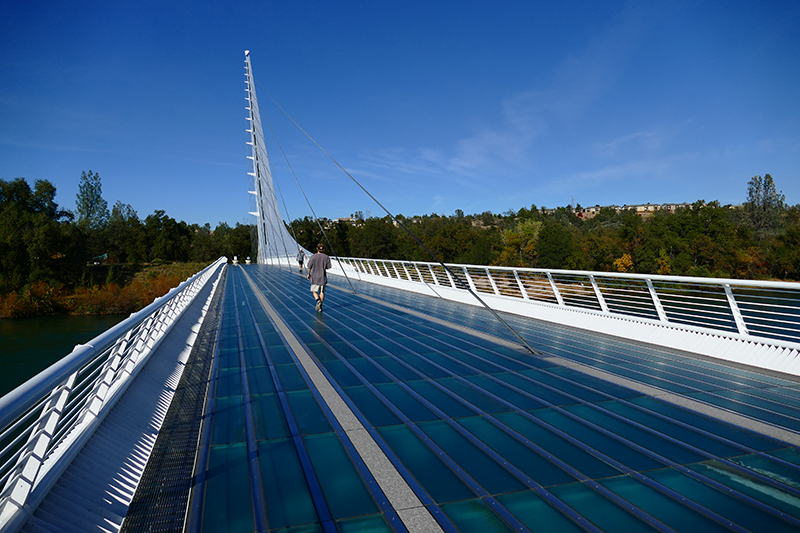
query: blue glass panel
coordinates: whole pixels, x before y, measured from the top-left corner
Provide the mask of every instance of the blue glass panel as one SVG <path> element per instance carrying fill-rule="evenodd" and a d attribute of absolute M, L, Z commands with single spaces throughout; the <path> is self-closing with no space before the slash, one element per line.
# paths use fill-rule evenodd
<path fill-rule="evenodd" d="M 495 413 L 513 410 L 513 407 L 508 407 L 497 401 L 491 398 L 482 392 L 453 378 L 437 380 L 439 384 L 447 388 L 462 398 L 483 411 L 490 413 Z"/>
<path fill-rule="evenodd" d="M 418 356 L 406 353 L 398 355 L 398 357 L 420 372 L 430 378 L 436 379 L 448 376 L 447 372 L 435 367 L 429 363 L 420 359 Z"/>
<path fill-rule="evenodd" d="M 597 404 L 604 408 L 658 431 L 717 456 L 724 456 L 741 454 L 741 448 L 730 445 L 660 418 L 616 401 L 611 401 Z M 701 428 L 706 429 L 704 425 L 700 425 Z"/>
<path fill-rule="evenodd" d="M 351 370 L 347 368 L 345 364 L 338 360 L 330 360 L 322 363 L 327 371 L 331 374 L 332 379 L 341 387 L 360 385 L 361 381 L 355 376 Z"/>
<path fill-rule="evenodd" d="M 308 389 L 308 387 L 301 373 L 294 363 L 290 364 L 276 365 L 275 367 L 283 391 L 301 390 Z"/>
<path fill-rule="evenodd" d="M 252 504 L 247 459 L 247 448 L 243 443 L 234 445 L 212 446 L 210 450 L 205 492 L 205 499 L 203 508 L 202 531 L 209 532 L 225 531 L 235 533 L 253 531 L 254 527 Z"/>
<path fill-rule="evenodd" d="M 575 483 L 550 488 L 553 494 L 581 514 L 587 519 L 604 531 L 619 533 L 638 533 L 648 531 L 657 531 L 646 523 L 621 508 L 587 486 L 581 483 Z"/>
<path fill-rule="evenodd" d="M 483 365 L 479 368 L 488 373 L 497 372 L 507 370 L 520 371 L 528 369 L 529 365 L 523 364 L 514 359 L 502 357 L 499 355 L 483 349 L 477 348 L 470 348 L 469 352 L 477 358 L 478 357 L 497 364 L 493 365 L 480 361 L 475 364 Z M 471 359 L 470 364 L 473 364 Z"/>
<path fill-rule="evenodd" d="M 728 529 L 686 506 L 627 476 L 621 476 L 601 481 L 601 484 L 634 505 L 668 526 L 678 531 L 727 532 Z"/>
<path fill-rule="evenodd" d="M 402 425 L 378 428 L 379 433 L 428 494 L 438 503 L 460 500 L 474 497 L 473 492 L 407 427 Z"/>
<path fill-rule="evenodd" d="M 235 350 L 233 349 L 221 352 L 218 360 L 219 367 L 220 369 L 233 368 L 240 368 L 240 360 L 238 346 Z"/>
<path fill-rule="evenodd" d="M 315 523 L 301 526 L 297 526 L 289 528 L 278 530 L 270 530 L 271 532 L 276 533 L 323 533 L 323 529 L 321 524 Z"/>
<path fill-rule="evenodd" d="M 367 382 L 374 384 L 381 383 L 387 383 L 391 381 L 391 379 L 385 375 L 382 371 L 369 361 L 362 359 L 353 359 L 349 361 L 358 372 L 365 378 Z"/>
<path fill-rule="evenodd" d="M 344 533 L 392 533 L 392 529 L 388 524 L 382 515 L 373 515 L 370 516 L 355 518 L 347 520 L 338 521 L 337 524 L 339 532 Z"/>
<path fill-rule="evenodd" d="M 681 379 L 684 384 L 675 383 L 677 377 L 656 369 L 650 368 L 646 371 L 642 369 L 632 369 L 623 364 L 592 364 L 593 367 L 640 382 L 652 385 L 677 393 L 688 393 L 694 391 L 696 383 Z"/>
<path fill-rule="evenodd" d="M 420 380 L 406 382 L 408 385 L 438 408 L 445 412 L 448 416 L 453 417 L 469 416 L 477 414 L 473 410 L 433 385 L 431 382 Z"/>
<path fill-rule="evenodd" d="M 419 376 L 396 360 L 389 356 L 383 356 L 381 357 L 375 357 L 374 361 L 378 363 L 395 376 L 398 380 L 405 381 L 419 379 Z"/>
<path fill-rule="evenodd" d="M 350 342 L 360 350 L 367 354 L 384 355 L 384 353 L 376 348 L 373 343 L 365 340 L 354 340 Z M 361 354 L 355 351 L 352 347 L 342 344 L 341 350 L 338 344 L 332 343 L 342 356 L 349 358 L 362 358 Z M 391 353 L 393 353 L 399 349 L 401 354 L 408 351 L 405 349 L 400 350 L 399 348 L 392 345 L 387 340 L 377 339 L 374 342 Z"/>
<path fill-rule="evenodd" d="M 270 394 L 268 395 L 257 395 L 251 396 L 251 403 L 253 412 L 256 440 L 286 437 L 290 435 L 283 411 L 277 394 Z"/>
<path fill-rule="evenodd" d="M 544 486 L 567 483 L 574 481 L 573 477 L 553 464 L 518 440 L 513 437 L 482 417 L 459 418 L 457 421 L 508 461 L 529 476 L 534 482 Z"/>
<path fill-rule="evenodd" d="M 468 367 L 441 354 L 435 353 L 426 353 L 425 357 L 433 363 L 441 366 L 456 375 L 463 376 L 475 375 L 478 371 L 468 368 Z"/>
<path fill-rule="evenodd" d="M 376 427 L 378 426 L 398 424 L 402 421 L 381 401 L 369 390 L 363 386 L 349 387 L 344 389 L 345 394 L 353 401 L 360 412 L 368 419 L 369 423 Z"/>
<path fill-rule="evenodd" d="M 295 391 L 287 393 L 287 397 L 293 414 L 301 434 L 307 434 L 328 432 L 333 430 L 322 410 L 310 390 L 303 391 Z"/>
<path fill-rule="evenodd" d="M 263 367 L 268 364 L 263 351 L 260 347 L 256 348 L 246 348 L 244 353 L 245 359 L 245 364 L 248 369 L 253 368 L 258 368 Z"/>
<path fill-rule="evenodd" d="M 700 393 L 687 394 L 687 396 L 718 406 L 768 422 L 795 430 L 800 432 L 800 421 L 794 418 L 790 417 L 741 402 L 735 399 L 723 398 L 714 394 L 704 392 Z"/>
<path fill-rule="evenodd" d="M 272 360 L 273 364 L 277 365 L 284 364 L 288 364 L 293 363 L 293 359 L 288 351 L 285 346 L 281 345 L 274 345 L 268 347 L 268 351 L 269 355 Z"/>
<path fill-rule="evenodd" d="M 270 529 L 307 524 L 318 520 L 314 505 L 293 441 L 289 439 L 275 439 L 275 440 L 259 442 L 258 447 L 262 481 L 264 490 L 266 510 Z"/>
<path fill-rule="evenodd" d="M 679 463 L 685 463 L 703 461 L 706 457 L 675 443 L 668 441 L 658 435 L 636 427 L 625 421 L 616 418 L 585 405 L 565 406 L 565 409 L 578 415 L 586 420 L 601 426 L 608 430 L 667 458 Z"/>
<path fill-rule="evenodd" d="M 519 520 L 532 531 L 549 531 L 561 533 L 573 533 L 583 532 L 584 530 L 537 495 L 532 491 L 526 491 L 498 496 L 497 500 Z"/>
<path fill-rule="evenodd" d="M 227 334 L 222 336 L 220 342 L 220 346 L 221 350 L 228 351 L 236 351 L 238 354 L 239 346 L 239 338 L 237 329 L 233 329 Z"/>
<path fill-rule="evenodd" d="M 707 431 L 757 450 L 770 450 L 786 446 L 782 442 L 730 424 L 700 414 L 651 397 L 640 397 L 629 400 L 633 403 Z"/>
<path fill-rule="evenodd" d="M 213 410 L 211 444 L 224 444 L 238 442 L 243 442 L 245 439 L 245 431 L 243 401 L 241 396 L 227 397 L 216 399 Z"/>
<path fill-rule="evenodd" d="M 767 398 L 762 394 L 752 394 L 751 390 L 745 389 L 743 390 L 724 390 L 714 391 L 714 394 L 733 399 L 750 405 L 779 413 L 797 419 L 799 414 L 797 407 L 788 403 L 788 398 L 778 397 Z"/>
<path fill-rule="evenodd" d="M 479 484 L 491 494 L 519 491 L 527 488 L 520 481 L 484 452 L 444 421 L 421 423 L 420 428 L 452 459 L 462 468 Z"/>
<path fill-rule="evenodd" d="M 598 478 L 616 475 L 620 473 L 617 469 L 580 448 L 576 445 L 536 424 L 519 413 L 505 413 L 497 415 L 497 418 L 524 436 L 537 445 L 541 447 L 590 478 Z"/>
<path fill-rule="evenodd" d="M 557 400 L 553 397 L 553 399 L 547 398 L 550 401 L 559 405 L 566 405 L 572 403 L 576 403 L 576 400 L 571 398 L 567 395 L 573 396 L 585 402 L 593 402 L 602 401 L 609 398 L 593 390 L 586 389 L 577 383 L 558 378 L 549 372 L 543 371 L 532 371 L 525 374 L 541 383 L 554 388 L 563 393 Z M 512 374 L 502 374 L 502 378 L 512 384 L 521 388 L 525 388 L 523 384 L 528 382 L 520 376 Z"/>
<path fill-rule="evenodd" d="M 621 398 L 630 398 L 643 395 L 640 392 L 614 384 L 569 368 L 558 366 L 553 366 L 546 371 L 566 378 L 571 381 L 585 385 L 595 390 Z M 536 373 L 528 374 L 535 379 L 539 379 Z"/>
<path fill-rule="evenodd" d="M 334 433 L 307 436 L 303 438 L 333 518 L 337 520 L 347 518 L 376 513 L 378 509 L 363 481 L 338 438 Z"/>
<path fill-rule="evenodd" d="M 250 393 L 251 395 L 258 394 L 267 394 L 275 392 L 275 389 L 269 368 L 264 366 L 248 368 L 247 373 L 248 382 Z"/>
<path fill-rule="evenodd" d="M 323 344 L 318 342 L 314 342 L 308 344 L 309 349 L 318 360 L 323 362 L 336 360 L 337 358 L 336 354 Z"/>
<path fill-rule="evenodd" d="M 800 465 L 800 451 L 795 448 L 784 448 L 786 449 L 777 450 L 769 454 L 782 459 L 791 462 L 797 465 Z"/>
<path fill-rule="evenodd" d="M 742 493 L 795 517 L 800 517 L 800 498 L 793 494 L 766 483 L 760 479 L 732 467 L 719 461 L 713 460 L 689 466 L 694 470 L 725 485 L 729 486 Z M 796 470 L 790 472 L 787 468 L 782 471 L 792 477 L 775 476 L 775 472 L 763 472 L 758 468 L 759 473 L 768 475 L 779 481 L 792 485 L 797 489 L 800 484 L 800 473 Z M 764 466 L 778 467 L 781 465 L 771 464 L 761 458 L 764 461 L 749 461 L 754 465 L 768 463 Z"/>
<path fill-rule="evenodd" d="M 519 392 L 513 390 L 501 383 L 499 383 L 486 376 L 471 376 L 467 378 L 469 381 L 506 401 L 513 403 L 519 409 L 523 410 L 534 409 L 544 407 L 544 404 Z M 537 394 L 541 392 L 539 387 L 534 387 L 529 382 L 523 390 L 532 394 Z M 503 374 L 496 374 L 494 377 L 502 378 Z"/>
<path fill-rule="evenodd" d="M 666 465 L 626 445 L 615 439 L 585 425 L 559 412 L 552 410 L 543 410 L 536 413 L 537 417 L 547 422 L 557 428 L 589 445 L 593 448 L 624 464 L 630 468 L 638 471 L 662 468 Z"/>
<path fill-rule="evenodd" d="M 665 469 L 647 473 L 650 477 L 741 526 L 752 531 L 767 531 L 771 533 L 797 531 L 795 527 L 761 510 L 746 504 L 742 501 L 721 492 L 707 485 L 701 483 L 673 469 Z"/>
<path fill-rule="evenodd" d="M 276 345 L 278 346 L 282 345 L 282 341 L 280 335 L 274 332 L 268 331 L 272 327 L 268 321 L 263 323 L 259 321 L 260 328 L 265 344 L 269 347 Z"/>
<path fill-rule="evenodd" d="M 477 352 L 481 353 L 485 351 L 475 348 L 470 348 L 466 351 L 459 350 L 457 351 L 448 351 L 447 354 L 462 362 L 467 365 L 476 369 L 478 373 L 493 373 L 508 370 L 498 365 L 475 356 L 476 351 Z M 475 373 L 474 371 L 469 373 Z"/>
<path fill-rule="evenodd" d="M 440 418 L 429 409 L 395 383 L 386 383 L 384 384 L 378 384 L 376 387 L 387 399 L 404 413 L 409 418 L 415 422 L 438 419 Z"/>
<path fill-rule="evenodd" d="M 461 533 L 502 533 L 506 532 L 510 533 L 514 531 L 510 526 L 485 503 L 479 499 L 475 499 L 465 501 L 447 504 L 440 507 L 458 528 Z"/>
<path fill-rule="evenodd" d="M 222 368 L 218 370 L 216 395 L 217 397 L 242 396 L 242 383 L 241 370 L 238 368 Z"/>

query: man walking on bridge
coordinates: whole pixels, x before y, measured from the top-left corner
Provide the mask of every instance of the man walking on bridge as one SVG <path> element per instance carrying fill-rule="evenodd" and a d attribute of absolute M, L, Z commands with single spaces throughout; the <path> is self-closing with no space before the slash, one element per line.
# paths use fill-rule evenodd
<path fill-rule="evenodd" d="M 316 253 L 309 259 L 307 267 L 308 271 L 307 279 L 311 280 L 311 291 L 316 303 L 316 312 L 322 311 L 322 306 L 324 298 L 325 287 L 327 283 L 327 274 L 326 270 L 331 268 L 331 264 L 330 257 L 323 252 L 323 246 L 321 243 L 317 245 Z"/>

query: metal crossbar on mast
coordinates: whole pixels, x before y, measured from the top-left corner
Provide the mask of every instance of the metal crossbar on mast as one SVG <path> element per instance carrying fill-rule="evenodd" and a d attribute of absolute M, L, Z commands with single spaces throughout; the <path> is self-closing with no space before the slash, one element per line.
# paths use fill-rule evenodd
<path fill-rule="evenodd" d="M 273 259 L 277 260 L 284 258 L 289 262 L 302 249 L 308 254 L 308 250 L 301 247 L 287 230 L 282 220 L 262 128 L 250 58 L 249 50 L 245 51 L 247 105 L 250 140 L 246 143 L 251 147 L 248 159 L 252 159 L 252 171 L 247 174 L 252 177 L 252 189 L 248 192 L 255 196 L 255 210 L 249 213 L 257 218 L 257 263 L 266 264 Z"/>

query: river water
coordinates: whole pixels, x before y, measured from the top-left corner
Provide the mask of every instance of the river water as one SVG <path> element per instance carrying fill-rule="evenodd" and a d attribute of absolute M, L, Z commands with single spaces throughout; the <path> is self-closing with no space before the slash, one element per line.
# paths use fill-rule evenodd
<path fill-rule="evenodd" d="M 92 315 L 88 316 L 65 316 L 12 319 L 0 319 L 0 397 L 4 395 L 65 356 L 71 352 L 75 345 L 85 343 L 126 318 L 129 315 Z"/>

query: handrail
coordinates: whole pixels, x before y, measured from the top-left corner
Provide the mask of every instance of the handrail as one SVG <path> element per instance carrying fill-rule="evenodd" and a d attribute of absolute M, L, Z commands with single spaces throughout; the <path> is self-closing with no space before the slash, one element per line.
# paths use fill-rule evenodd
<path fill-rule="evenodd" d="M 631 317 L 649 322 L 694 329 L 710 330 L 741 338 L 766 338 L 794 345 L 800 341 L 800 283 L 640 274 L 490 266 L 462 264 L 447 264 L 448 268 L 464 277 L 475 292 L 500 297 L 617 317 Z M 341 257 L 341 261 L 358 273 L 433 286 L 437 291 L 442 287 L 461 291 L 439 263 Z"/>
<path fill-rule="evenodd" d="M 79 345 L 67 356 L 0 399 L 0 532 L 12 521 L 16 521 L 21 510 L 28 507 L 28 498 L 51 469 L 59 456 L 75 452 L 69 448 L 80 446 L 104 416 L 196 296 L 228 261 L 222 257 L 127 319 L 83 345 Z"/>

